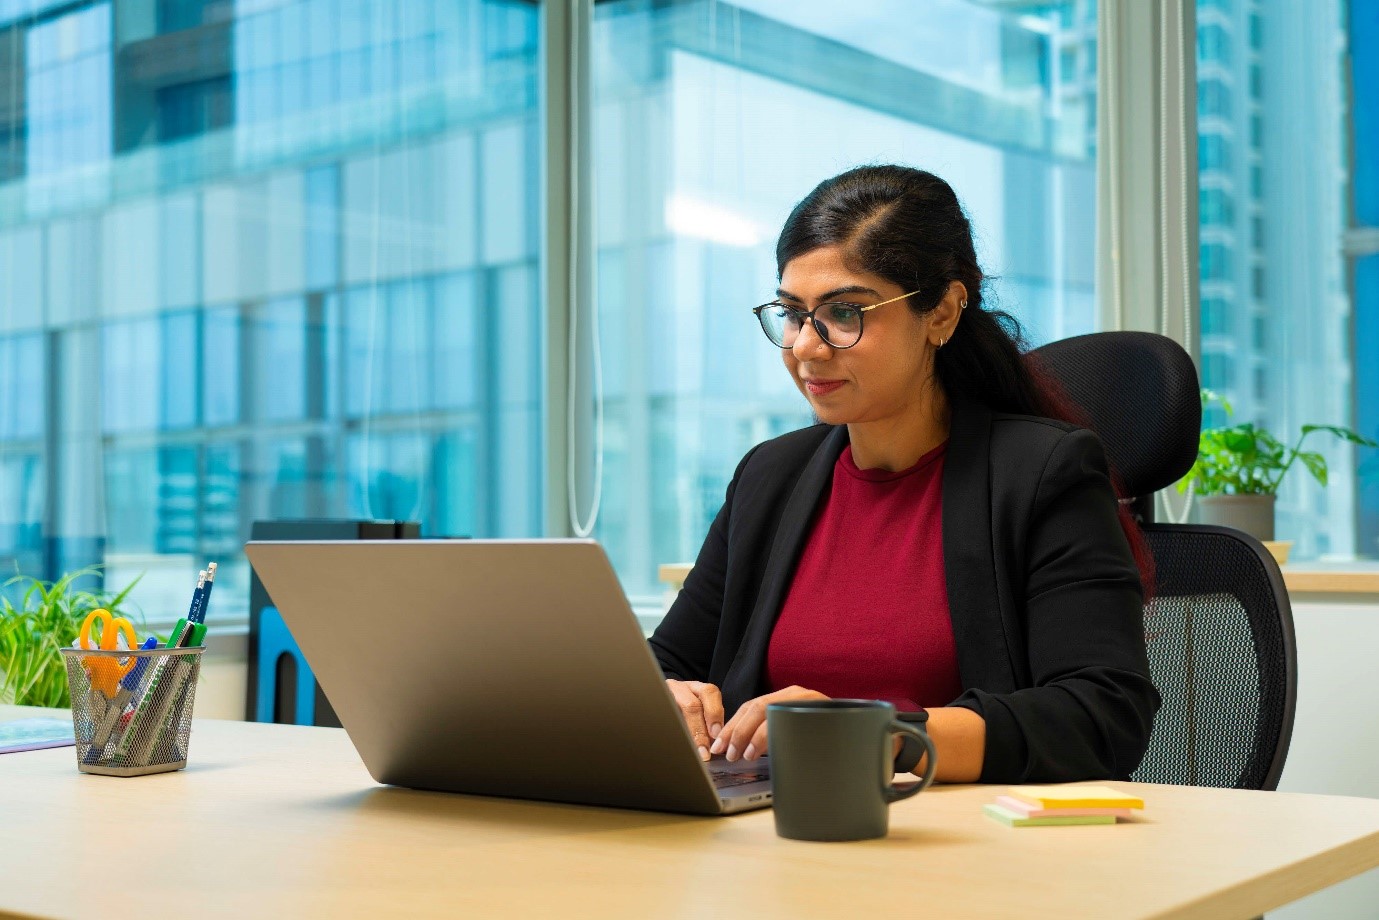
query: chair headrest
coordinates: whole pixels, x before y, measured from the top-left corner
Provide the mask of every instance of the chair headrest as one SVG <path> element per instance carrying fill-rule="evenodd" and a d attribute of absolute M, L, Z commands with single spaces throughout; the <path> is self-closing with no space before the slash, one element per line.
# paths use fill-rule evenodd
<path fill-rule="evenodd" d="M 1065 395 L 1081 410 L 1088 425 L 1098 434 L 1127 497 L 1141 497 L 1173 484 L 1189 471 L 1197 455 L 1201 416 L 1198 375 L 1189 354 L 1171 338 L 1145 332 L 1119 331 L 1094 333 L 1049 343 L 1031 352 L 1040 367 L 1062 386 Z"/>

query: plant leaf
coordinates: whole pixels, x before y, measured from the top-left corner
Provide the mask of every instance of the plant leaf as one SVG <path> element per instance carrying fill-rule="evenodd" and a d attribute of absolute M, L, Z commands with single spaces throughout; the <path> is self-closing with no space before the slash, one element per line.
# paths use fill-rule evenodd
<path fill-rule="evenodd" d="M 1239 454 L 1249 454 L 1254 452 L 1256 448 L 1256 434 L 1250 430 L 1243 430 L 1247 426 L 1241 426 L 1235 429 L 1227 429 L 1222 432 L 1222 443 L 1229 451 Z"/>
<path fill-rule="evenodd" d="M 1379 443 L 1363 436 L 1352 429 L 1340 426 L 1320 425 L 1303 425 L 1302 430 L 1304 435 L 1317 431 L 1327 432 L 1348 442 L 1367 447 L 1379 447 Z"/>
<path fill-rule="evenodd" d="M 1328 468 L 1326 460 L 1322 454 L 1315 452 L 1299 452 L 1298 457 L 1321 485 L 1325 487 L 1328 483 Z"/>
<path fill-rule="evenodd" d="M 1203 409 L 1207 408 L 1211 403 L 1219 403 L 1222 407 L 1228 417 L 1234 414 L 1232 404 L 1224 397 L 1218 393 L 1207 388 L 1201 388 L 1200 393 L 1201 404 Z"/>

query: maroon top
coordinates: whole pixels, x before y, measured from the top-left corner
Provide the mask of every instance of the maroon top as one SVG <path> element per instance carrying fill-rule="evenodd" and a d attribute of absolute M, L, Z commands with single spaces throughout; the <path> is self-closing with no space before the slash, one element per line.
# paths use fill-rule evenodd
<path fill-rule="evenodd" d="M 796 684 L 834 698 L 883 699 L 904 711 L 947 705 L 962 692 L 946 588 L 942 532 L 942 478 L 946 442 L 923 456 L 913 467 L 897 472 L 858 469 L 847 446 L 834 466 L 832 487 L 809 536 L 770 640 L 767 657 L 767 680 L 772 691 Z"/>

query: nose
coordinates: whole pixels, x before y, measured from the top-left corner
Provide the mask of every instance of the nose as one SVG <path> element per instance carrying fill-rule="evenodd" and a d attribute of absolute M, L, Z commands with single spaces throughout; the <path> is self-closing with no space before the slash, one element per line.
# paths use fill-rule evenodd
<path fill-rule="evenodd" d="M 831 355 L 832 348 L 819 334 L 817 329 L 812 321 L 806 321 L 797 335 L 791 347 L 792 352 L 797 361 L 817 360 Z"/>

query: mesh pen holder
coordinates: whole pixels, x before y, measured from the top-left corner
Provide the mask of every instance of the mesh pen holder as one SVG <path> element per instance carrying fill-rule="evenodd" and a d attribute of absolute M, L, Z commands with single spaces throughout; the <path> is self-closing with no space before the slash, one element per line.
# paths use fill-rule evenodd
<path fill-rule="evenodd" d="M 66 662 L 71 699 L 78 768 L 82 772 L 119 776 L 134 776 L 178 770 L 186 766 L 196 685 L 203 647 L 153 649 L 148 651 L 61 649 Z"/>

